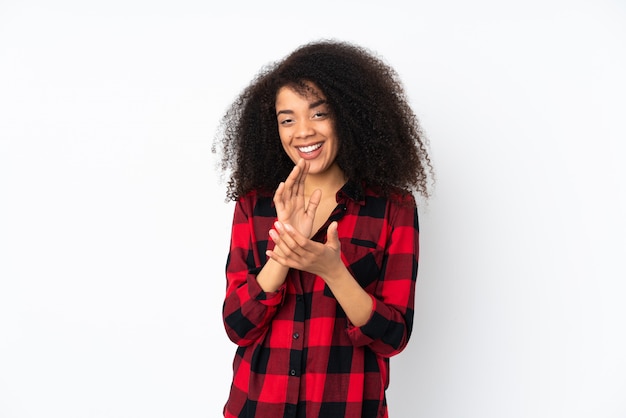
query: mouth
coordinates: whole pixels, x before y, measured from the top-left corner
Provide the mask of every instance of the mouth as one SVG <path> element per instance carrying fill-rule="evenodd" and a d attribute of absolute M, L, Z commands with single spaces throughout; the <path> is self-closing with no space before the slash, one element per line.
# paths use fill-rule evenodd
<path fill-rule="evenodd" d="M 298 151 L 306 154 L 311 153 L 321 148 L 322 144 L 323 143 L 316 143 L 318 144 L 314 144 L 302 147 L 297 147 Z"/>

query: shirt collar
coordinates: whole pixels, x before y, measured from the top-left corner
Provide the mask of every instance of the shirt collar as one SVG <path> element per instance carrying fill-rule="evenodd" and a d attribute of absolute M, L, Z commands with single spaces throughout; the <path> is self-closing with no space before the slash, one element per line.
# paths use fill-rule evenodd
<path fill-rule="evenodd" d="M 348 180 L 337 193 L 336 198 L 338 203 L 346 199 L 350 199 L 361 205 L 365 204 L 365 198 L 364 190 L 362 185 L 352 180 Z"/>

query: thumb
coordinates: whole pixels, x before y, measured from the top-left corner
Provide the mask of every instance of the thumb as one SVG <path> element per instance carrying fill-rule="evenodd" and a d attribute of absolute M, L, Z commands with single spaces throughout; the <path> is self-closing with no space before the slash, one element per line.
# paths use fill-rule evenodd
<path fill-rule="evenodd" d="M 338 223 L 334 220 L 329 226 L 327 232 L 327 239 L 326 244 L 335 249 L 340 249 L 341 244 L 340 243 L 338 236 Z"/>

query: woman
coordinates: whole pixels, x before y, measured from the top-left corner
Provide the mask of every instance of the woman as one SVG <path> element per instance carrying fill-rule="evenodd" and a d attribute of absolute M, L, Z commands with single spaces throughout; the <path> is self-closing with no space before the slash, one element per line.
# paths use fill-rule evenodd
<path fill-rule="evenodd" d="M 395 71 L 367 49 L 344 42 L 326 40 L 301 46 L 285 58 L 263 69 L 232 105 L 224 117 L 213 151 L 221 153 L 221 168 L 230 173 L 226 197 L 236 202 L 226 271 L 227 283 L 223 314 L 227 335 L 238 346 L 233 363 L 233 378 L 229 397 L 223 411 L 225 417 L 388 417 L 385 393 L 389 383 L 389 358 L 405 349 L 411 334 L 418 255 L 418 221 L 414 193 L 428 197 L 432 171 L 426 143 Z"/>

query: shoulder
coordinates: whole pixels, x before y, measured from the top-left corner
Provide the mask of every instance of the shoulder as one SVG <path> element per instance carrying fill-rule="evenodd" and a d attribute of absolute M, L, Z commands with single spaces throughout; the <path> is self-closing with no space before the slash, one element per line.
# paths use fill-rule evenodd
<path fill-rule="evenodd" d="M 273 202 L 273 197 L 270 193 L 265 193 L 253 190 L 238 198 L 236 204 L 237 209 L 242 211 L 252 216 L 275 216 L 275 210 Z"/>
<path fill-rule="evenodd" d="M 382 193 L 373 189 L 365 188 L 365 196 L 366 207 L 369 206 L 370 213 L 375 213 L 375 217 L 384 218 L 389 227 L 407 226 L 419 231 L 418 211 L 415 196 L 409 191 L 399 188 L 394 188 L 386 193 Z"/>
<path fill-rule="evenodd" d="M 415 209 L 417 205 L 416 202 L 415 197 L 410 191 L 399 188 L 393 188 L 385 192 L 376 187 L 367 186 L 363 186 L 364 198 L 366 205 L 383 205 L 386 207 L 402 207 L 410 209 Z"/>

